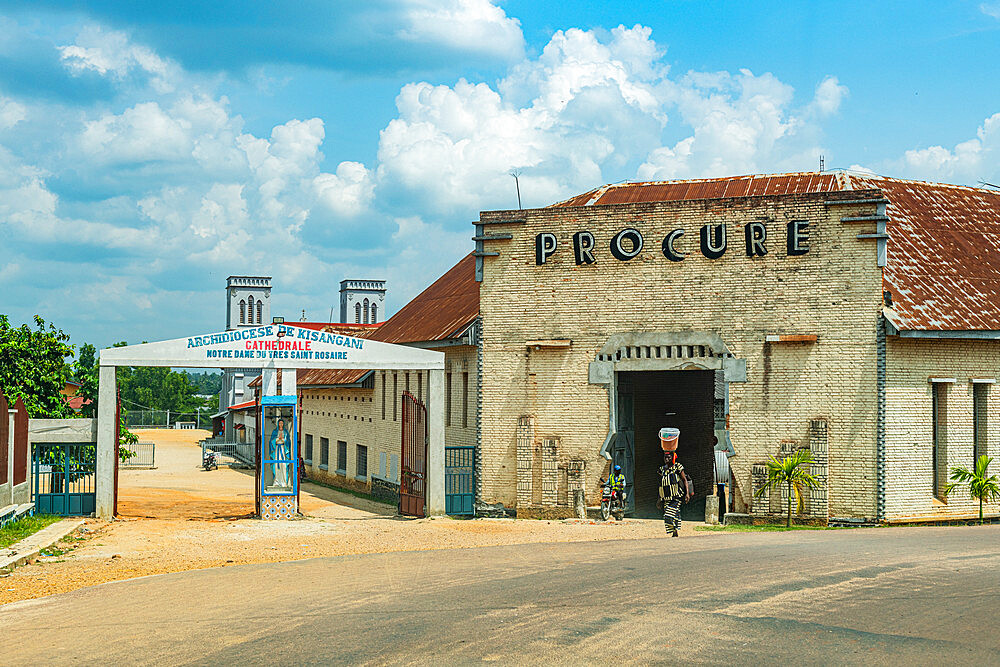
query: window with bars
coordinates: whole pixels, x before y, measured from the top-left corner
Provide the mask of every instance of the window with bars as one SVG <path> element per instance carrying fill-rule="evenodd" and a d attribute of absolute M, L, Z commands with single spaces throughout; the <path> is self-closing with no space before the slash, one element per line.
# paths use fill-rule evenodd
<path fill-rule="evenodd" d="M 988 455 L 988 411 L 989 383 L 977 382 L 973 384 L 973 459 L 975 463 L 981 456 Z"/>
<path fill-rule="evenodd" d="M 462 391 L 462 424 L 463 428 L 468 427 L 469 399 L 469 376 L 468 372 L 463 372 L 462 377 L 463 386 Z"/>
<path fill-rule="evenodd" d="M 360 479 L 367 479 L 368 474 L 367 465 L 367 447 L 358 443 L 356 446 L 356 476 Z"/>
<path fill-rule="evenodd" d="M 386 384 L 387 376 L 384 370 L 381 374 L 381 418 L 383 421 L 386 420 Z"/>
<path fill-rule="evenodd" d="M 393 421 L 397 421 L 398 415 L 398 375 L 394 372 L 392 376 L 393 380 L 392 397 L 392 402 L 393 406 L 392 417 Z"/>
<path fill-rule="evenodd" d="M 347 465 L 347 445 L 346 441 L 337 441 L 337 472 L 346 475 Z"/>
<path fill-rule="evenodd" d="M 326 470 L 328 469 L 329 461 L 329 439 L 321 436 L 320 443 L 320 468 Z"/>
<path fill-rule="evenodd" d="M 934 496 L 943 501 L 946 500 L 945 491 L 947 480 L 947 396 L 948 384 L 944 382 L 933 382 L 932 387 L 932 483 Z"/>
<path fill-rule="evenodd" d="M 446 405 L 445 418 L 446 426 L 452 426 L 452 402 L 453 398 L 452 391 L 452 375 L 449 371 L 445 376 L 445 391 L 446 395 L 445 400 Z"/>
<path fill-rule="evenodd" d="M 312 465 L 313 453 L 313 436 L 307 433 L 304 438 L 304 452 L 303 456 L 305 463 Z"/>

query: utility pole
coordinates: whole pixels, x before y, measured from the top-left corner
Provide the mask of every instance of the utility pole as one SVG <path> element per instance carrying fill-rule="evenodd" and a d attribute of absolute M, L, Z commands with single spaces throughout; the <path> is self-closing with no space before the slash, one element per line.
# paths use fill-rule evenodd
<path fill-rule="evenodd" d="M 514 178 L 516 187 L 518 203 L 518 210 L 522 210 L 521 198 L 519 188 L 519 177 L 521 173 L 520 170 L 515 169 L 510 171 L 510 175 Z"/>

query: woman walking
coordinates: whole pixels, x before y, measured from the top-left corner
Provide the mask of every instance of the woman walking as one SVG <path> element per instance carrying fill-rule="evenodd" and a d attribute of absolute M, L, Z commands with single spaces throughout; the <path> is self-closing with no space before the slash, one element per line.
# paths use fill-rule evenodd
<path fill-rule="evenodd" d="M 672 537 L 678 537 L 678 531 L 681 525 L 680 512 L 681 502 L 689 500 L 688 485 L 683 466 L 679 462 L 676 452 L 668 451 L 664 453 L 664 464 L 660 469 L 661 479 L 660 494 L 663 504 L 663 513 L 666 532 L 672 532 Z"/>

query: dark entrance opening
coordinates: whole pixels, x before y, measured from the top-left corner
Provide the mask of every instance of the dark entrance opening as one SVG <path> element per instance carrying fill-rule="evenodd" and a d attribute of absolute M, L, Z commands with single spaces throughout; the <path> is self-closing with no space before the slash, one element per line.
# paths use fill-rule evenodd
<path fill-rule="evenodd" d="M 664 462 L 658 436 L 661 427 L 678 427 L 681 432 L 678 456 L 688 476 L 694 482 L 695 494 L 691 502 L 683 506 L 682 517 L 691 520 L 704 521 L 705 497 L 713 492 L 715 370 L 679 370 L 675 371 L 619 372 L 619 407 L 626 408 L 631 403 L 634 444 L 634 464 L 632 493 L 635 501 L 633 516 L 645 518 L 661 517 L 663 512 L 657 507 L 660 468 Z"/>

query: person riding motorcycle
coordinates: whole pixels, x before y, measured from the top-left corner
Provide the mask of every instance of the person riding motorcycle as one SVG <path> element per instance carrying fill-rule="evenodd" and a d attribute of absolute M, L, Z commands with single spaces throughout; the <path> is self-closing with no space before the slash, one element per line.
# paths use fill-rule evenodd
<path fill-rule="evenodd" d="M 623 492 L 626 485 L 625 477 L 621 470 L 621 465 L 615 465 L 608 481 L 612 491 L 612 493 L 617 493 L 620 497 Z"/>

